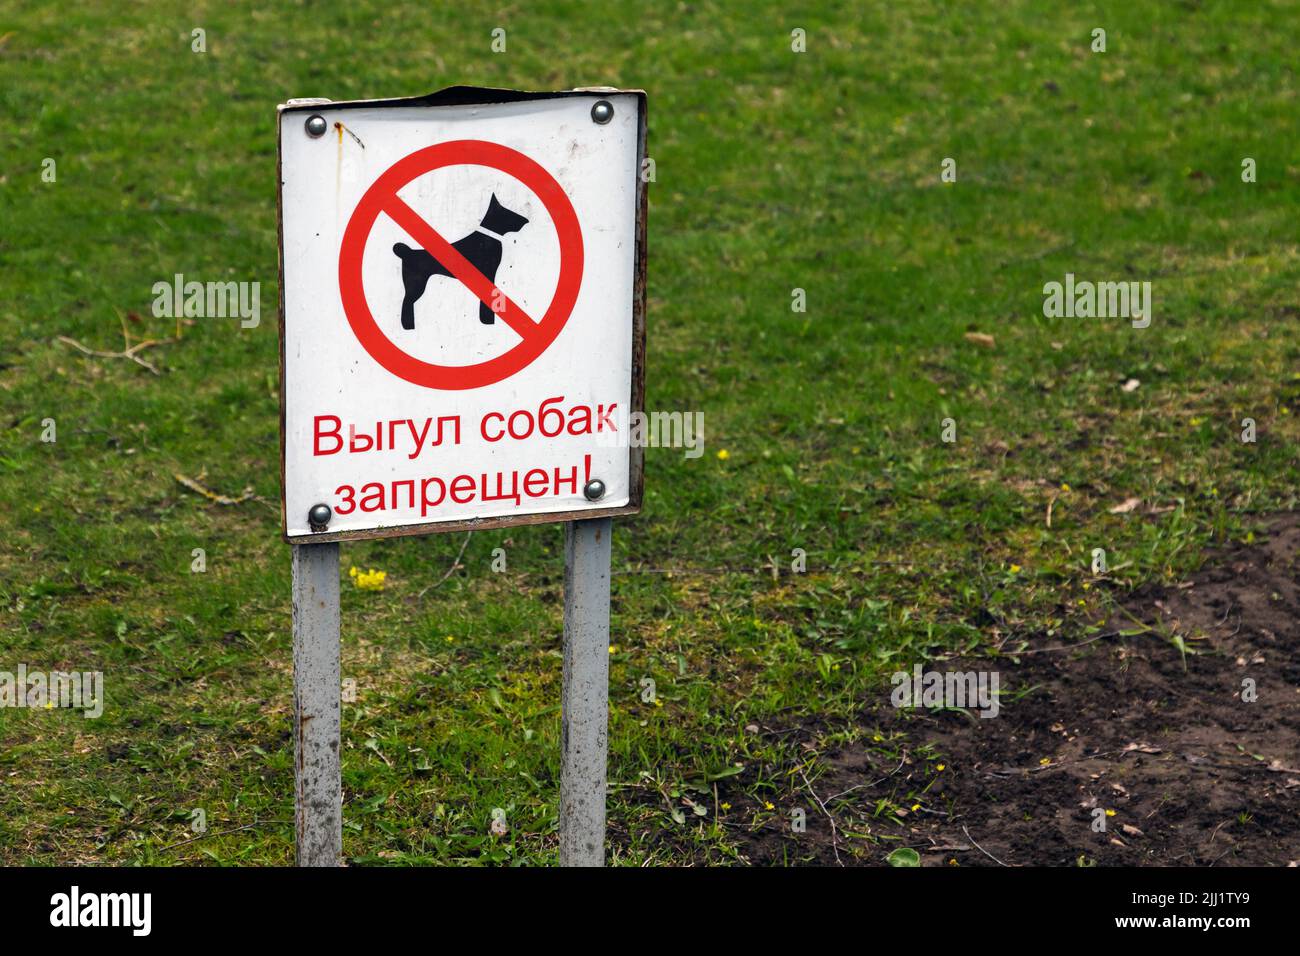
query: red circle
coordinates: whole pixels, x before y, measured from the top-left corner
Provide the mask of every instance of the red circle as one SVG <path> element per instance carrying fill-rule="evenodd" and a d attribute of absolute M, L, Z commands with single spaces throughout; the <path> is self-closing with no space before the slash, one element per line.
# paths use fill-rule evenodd
<path fill-rule="evenodd" d="M 361 198 L 344 232 L 339 255 L 339 289 L 344 312 L 359 342 L 382 367 L 409 382 L 431 388 L 453 390 L 481 387 L 501 381 L 531 363 L 551 344 L 568 320 L 580 289 L 584 262 L 582 236 L 576 212 L 562 187 L 542 166 L 520 152 L 499 144 L 474 139 L 440 143 L 417 151 L 396 162 L 378 178 Z M 387 200 L 415 178 L 433 170 L 452 165 L 483 165 L 516 177 L 540 198 L 556 227 L 560 248 L 560 273 L 553 299 L 534 332 L 504 354 L 475 365 L 445 366 L 422 361 L 400 349 L 378 327 L 365 299 L 362 275 L 362 259 L 368 237 Z"/>

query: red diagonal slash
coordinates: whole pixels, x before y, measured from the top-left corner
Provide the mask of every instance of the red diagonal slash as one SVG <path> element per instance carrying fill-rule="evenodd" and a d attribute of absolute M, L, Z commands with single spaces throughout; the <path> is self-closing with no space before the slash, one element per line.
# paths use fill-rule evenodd
<path fill-rule="evenodd" d="M 395 194 L 384 199 L 382 209 L 406 232 L 499 317 L 521 338 L 526 340 L 537 331 L 537 325 L 522 308 L 500 290 L 403 200 Z"/>

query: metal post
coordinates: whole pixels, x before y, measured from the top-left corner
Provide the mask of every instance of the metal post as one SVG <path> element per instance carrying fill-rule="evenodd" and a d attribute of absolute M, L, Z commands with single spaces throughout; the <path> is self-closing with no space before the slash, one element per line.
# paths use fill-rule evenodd
<path fill-rule="evenodd" d="M 604 866 L 608 701 L 610 574 L 612 524 L 611 518 L 569 522 L 565 531 L 565 605 L 563 659 L 562 750 L 559 829 L 560 866 Z"/>
<path fill-rule="evenodd" d="M 298 866 L 340 866 L 342 850 L 342 796 L 340 762 L 340 618 L 339 545 L 335 543 L 292 545 L 292 570 L 295 728 L 295 797 L 296 861 Z"/>

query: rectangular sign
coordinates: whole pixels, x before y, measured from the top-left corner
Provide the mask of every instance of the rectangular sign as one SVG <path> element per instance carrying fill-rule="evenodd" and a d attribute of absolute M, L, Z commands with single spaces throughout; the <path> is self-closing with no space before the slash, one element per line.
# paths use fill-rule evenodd
<path fill-rule="evenodd" d="M 346 102 L 295 100 L 279 107 L 282 511 L 285 539 L 323 541 L 569 520 L 636 512 L 642 499 L 642 449 L 627 441 L 627 421 L 643 404 L 645 241 L 645 93 L 602 89 L 536 93 L 458 87 L 414 99 Z"/>

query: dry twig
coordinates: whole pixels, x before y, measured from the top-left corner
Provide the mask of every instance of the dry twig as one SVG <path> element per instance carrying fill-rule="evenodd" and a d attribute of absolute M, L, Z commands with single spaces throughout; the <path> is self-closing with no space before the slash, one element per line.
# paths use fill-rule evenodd
<path fill-rule="evenodd" d="M 962 829 L 964 833 L 973 845 L 992 860 L 1000 865 L 1004 867 L 1008 867 L 1008 865 L 999 860 L 977 843 L 969 833 L 967 827 L 963 825 Z"/>
<path fill-rule="evenodd" d="M 469 541 L 474 531 L 468 531 L 457 554 L 451 565 L 438 581 L 422 590 L 416 598 L 421 598 L 429 591 L 437 588 L 449 578 L 457 569 L 461 567 L 460 561 L 467 547 Z"/>
<path fill-rule="evenodd" d="M 137 353 L 147 348 L 172 342 L 175 339 L 153 340 L 146 340 L 129 347 L 119 352 L 114 352 L 90 349 L 76 340 L 66 336 L 58 336 L 58 340 L 75 348 L 84 354 L 95 357 L 114 358 L 126 358 L 140 365 L 155 375 L 161 374 L 155 366 L 140 357 Z"/>
<path fill-rule="evenodd" d="M 843 866 L 838 849 L 838 828 L 834 818 L 814 789 L 805 774 L 802 765 L 798 769 L 806 787 L 830 823 L 831 829 L 833 851 L 838 865 Z"/>
<path fill-rule="evenodd" d="M 255 495 L 250 487 L 246 487 L 240 498 L 233 498 L 214 492 L 204 486 L 199 481 L 205 477 L 206 472 L 201 472 L 199 476 L 200 480 L 192 479 L 178 473 L 173 473 L 174 479 L 183 486 L 218 504 L 230 506 L 237 505 L 249 500 L 261 500 Z"/>

